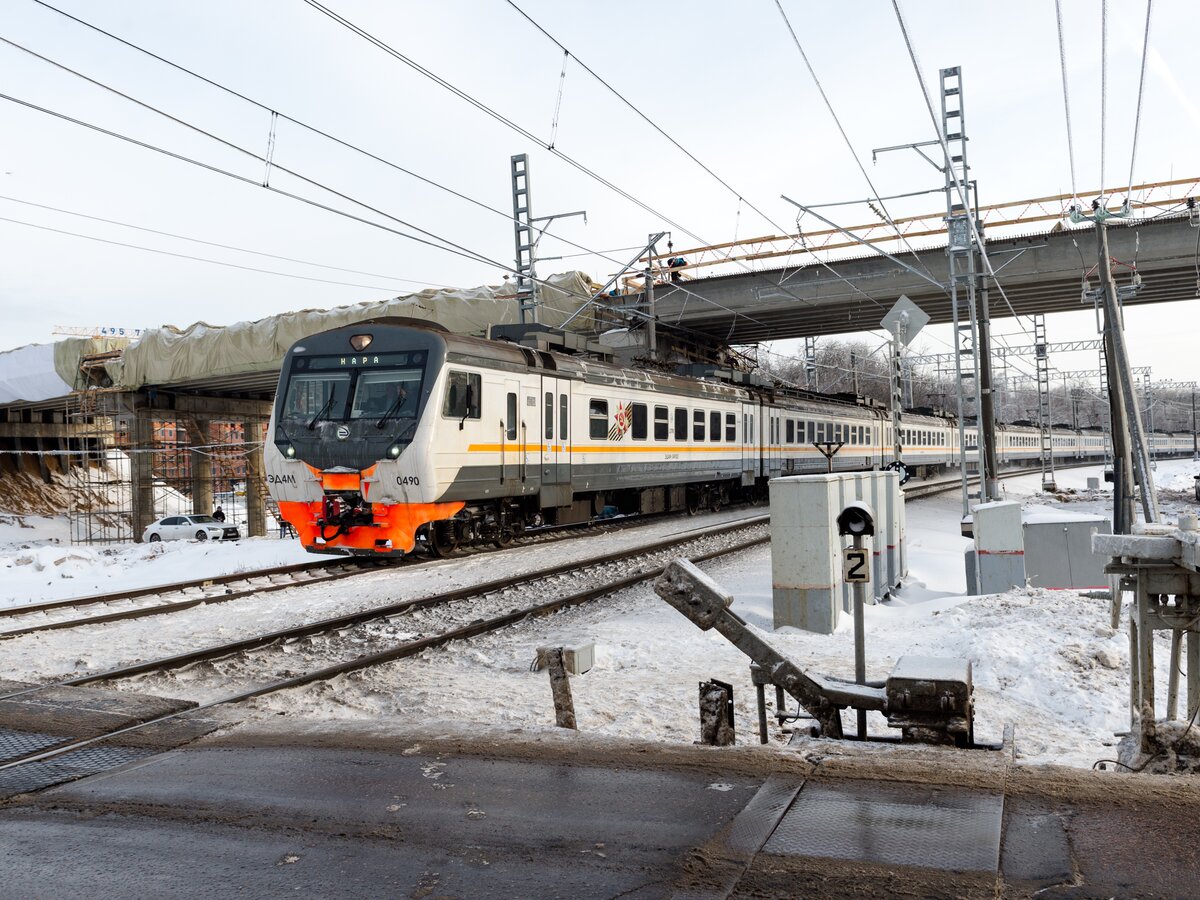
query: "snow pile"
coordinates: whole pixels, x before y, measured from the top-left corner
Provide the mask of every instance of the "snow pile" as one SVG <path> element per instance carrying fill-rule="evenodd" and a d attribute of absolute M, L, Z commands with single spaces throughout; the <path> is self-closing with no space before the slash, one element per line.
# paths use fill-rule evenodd
<path fill-rule="evenodd" d="M 1194 496 L 1195 478 L 1200 475 L 1200 463 L 1183 464 L 1183 471 L 1162 471 L 1166 464 L 1160 464 L 1160 471 L 1155 473 L 1155 485 L 1161 490 L 1181 492 Z"/>
<path fill-rule="evenodd" d="M 237 542 L 208 542 L 178 541 L 148 544 L 70 545 L 66 538 L 67 525 L 62 519 L 0 517 L 0 609 L 44 601 L 70 598 L 255 570 L 300 562 L 318 562 L 317 558 L 304 552 L 297 541 L 258 537 Z"/>

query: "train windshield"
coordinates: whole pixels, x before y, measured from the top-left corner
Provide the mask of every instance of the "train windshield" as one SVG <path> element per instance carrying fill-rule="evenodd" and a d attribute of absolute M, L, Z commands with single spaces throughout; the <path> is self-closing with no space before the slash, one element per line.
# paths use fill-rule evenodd
<path fill-rule="evenodd" d="M 323 419 L 340 419 L 344 417 L 344 411 L 351 387 L 351 372 L 315 372 L 311 374 L 294 375 L 290 381 L 281 416 L 283 422 L 291 426 L 312 425 Z"/>
<path fill-rule="evenodd" d="M 417 413 L 417 404 L 423 372 L 418 368 L 363 372 L 358 377 L 350 413 L 350 419 L 414 418 Z"/>

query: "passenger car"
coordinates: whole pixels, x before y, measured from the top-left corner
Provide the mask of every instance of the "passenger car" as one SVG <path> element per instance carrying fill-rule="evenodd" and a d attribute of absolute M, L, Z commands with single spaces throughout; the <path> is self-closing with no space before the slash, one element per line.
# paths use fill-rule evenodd
<path fill-rule="evenodd" d="M 143 541 L 153 542 L 165 540 L 180 540 L 193 539 L 204 542 L 210 539 L 219 540 L 234 540 L 241 537 L 237 526 L 222 524 L 209 515 L 180 515 L 164 517 L 150 524 L 143 533 Z"/>

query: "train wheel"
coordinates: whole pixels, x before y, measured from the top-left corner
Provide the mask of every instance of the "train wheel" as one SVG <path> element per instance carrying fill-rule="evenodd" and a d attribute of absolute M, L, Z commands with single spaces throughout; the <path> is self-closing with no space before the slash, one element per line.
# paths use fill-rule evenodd
<path fill-rule="evenodd" d="M 689 516 L 694 516 L 698 514 L 702 507 L 700 491 L 688 488 L 686 496 L 686 511 Z"/>
<path fill-rule="evenodd" d="M 722 506 L 722 500 L 721 493 L 719 490 L 715 490 L 710 494 L 709 501 L 709 510 L 714 513 L 719 512 Z"/>
<path fill-rule="evenodd" d="M 431 555 L 437 558 L 446 558 L 454 554 L 459 546 L 458 534 L 452 522 L 447 521 L 430 523 L 427 533 L 427 545 Z"/>
<path fill-rule="evenodd" d="M 512 544 L 514 537 L 514 531 L 509 527 L 502 527 L 499 531 L 497 535 L 493 540 L 493 545 L 498 548 L 506 548 Z"/>

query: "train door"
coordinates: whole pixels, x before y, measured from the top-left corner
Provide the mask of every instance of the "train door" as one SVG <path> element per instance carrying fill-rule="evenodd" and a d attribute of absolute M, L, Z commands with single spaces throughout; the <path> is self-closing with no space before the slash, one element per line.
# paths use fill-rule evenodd
<path fill-rule="evenodd" d="M 504 379 L 504 401 L 503 414 L 500 420 L 500 480 L 502 484 L 509 484 L 519 479 L 521 455 L 520 438 L 520 404 L 521 385 L 517 379 Z"/>
<path fill-rule="evenodd" d="M 742 485 L 753 485 L 759 470 L 759 453 L 756 438 L 756 430 L 755 426 L 756 408 L 752 403 L 742 403 L 741 408 L 741 435 L 742 471 Z"/>
<path fill-rule="evenodd" d="M 522 397 L 518 435 L 519 449 L 519 478 L 523 485 L 529 483 L 536 487 L 540 474 L 538 451 L 541 419 L 540 410 L 539 383 L 540 379 L 535 379 L 530 383 L 522 383 Z"/>
<path fill-rule="evenodd" d="M 569 428 L 571 399 L 569 380 L 543 376 L 541 380 L 540 425 L 541 430 L 537 443 L 540 447 L 540 471 L 543 507 L 569 505 L 571 501 L 571 453 Z"/>
<path fill-rule="evenodd" d="M 782 414 L 779 409 L 767 406 L 764 410 L 764 417 L 770 422 L 767 437 L 768 475 L 772 477 L 780 475 L 782 467 L 781 457 L 782 451 L 782 433 L 783 429 Z"/>

